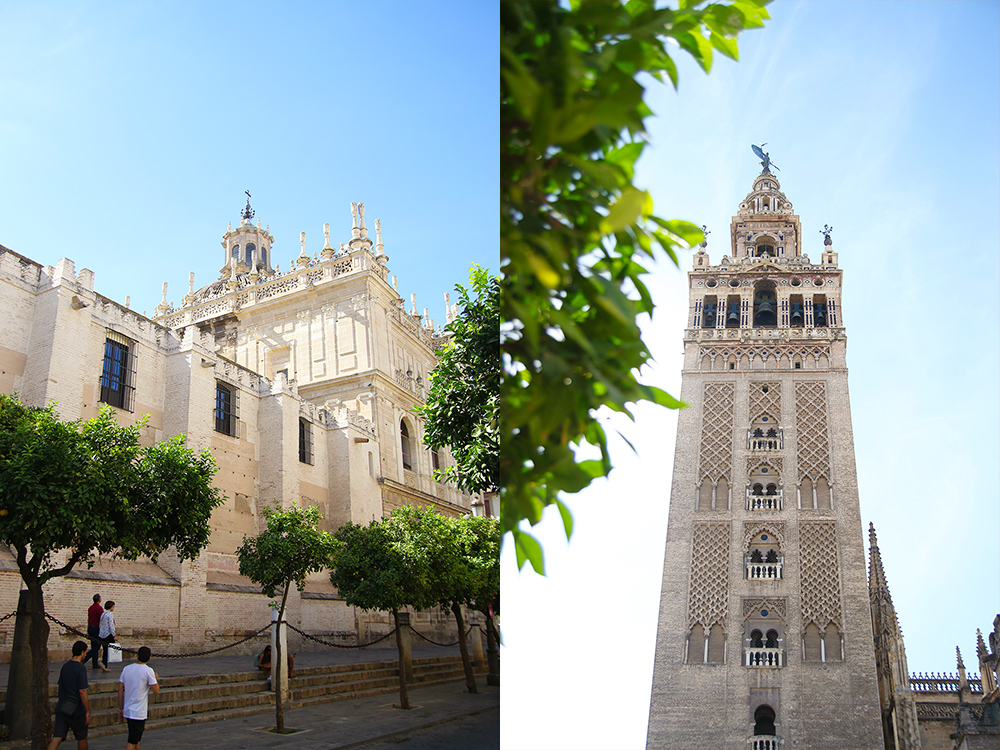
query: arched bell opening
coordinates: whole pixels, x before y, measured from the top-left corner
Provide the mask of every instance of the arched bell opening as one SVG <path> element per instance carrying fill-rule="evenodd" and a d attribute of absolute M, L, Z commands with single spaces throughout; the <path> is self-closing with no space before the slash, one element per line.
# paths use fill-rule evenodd
<path fill-rule="evenodd" d="M 827 300 L 825 295 L 815 295 L 813 298 L 813 318 L 815 327 L 828 327 L 828 322 Z"/>
<path fill-rule="evenodd" d="M 775 246 L 775 238 L 765 235 L 755 239 L 755 246 L 753 252 L 754 257 L 763 258 L 772 258 L 776 257 Z M 766 208 L 768 199 L 764 198 L 765 204 Z"/>
<path fill-rule="evenodd" d="M 789 326 L 793 328 L 800 328 L 804 327 L 804 315 L 805 315 L 803 298 L 801 294 L 792 294 L 789 299 L 790 307 L 789 322 Z"/>
<path fill-rule="evenodd" d="M 727 300 L 725 315 L 725 328 L 740 328 L 740 297 L 737 295 L 730 295 Z"/>
<path fill-rule="evenodd" d="M 716 327 L 718 308 L 717 297 L 714 295 L 709 295 L 704 298 L 702 324 L 702 329 L 711 329 Z"/>
<path fill-rule="evenodd" d="M 754 285 L 753 316 L 753 328 L 773 328 L 777 326 L 777 311 L 776 288 L 772 281 L 763 280 Z"/>

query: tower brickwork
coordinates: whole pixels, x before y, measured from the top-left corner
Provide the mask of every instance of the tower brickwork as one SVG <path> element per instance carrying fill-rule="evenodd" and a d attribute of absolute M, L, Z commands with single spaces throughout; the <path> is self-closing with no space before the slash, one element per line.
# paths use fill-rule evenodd
<path fill-rule="evenodd" d="M 689 278 L 690 310 L 685 334 L 681 397 L 690 406 L 679 413 L 647 741 L 648 748 L 883 748 L 848 391 L 845 331 L 841 308 L 842 275 L 828 230 L 815 263 L 807 255 L 800 221 L 767 163 L 732 220 L 729 253 L 713 264 L 704 245 L 695 255 Z"/>

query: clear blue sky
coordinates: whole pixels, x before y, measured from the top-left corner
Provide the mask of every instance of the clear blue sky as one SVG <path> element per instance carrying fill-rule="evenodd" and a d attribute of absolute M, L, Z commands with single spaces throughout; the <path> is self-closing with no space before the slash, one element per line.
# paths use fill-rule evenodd
<path fill-rule="evenodd" d="M 323 248 L 323 222 L 329 222 L 334 245 L 351 237 L 350 201 L 363 201 L 373 238 L 373 218 L 381 219 L 389 267 L 409 308 L 411 291 L 439 325 L 444 323 L 443 293 L 466 281 L 473 262 L 498 271 L 498 9 L 493 3 L 399 2 L 156 2 L 6 2 L 0 5 L 0 244 L 47 265 L 65 256 L 96 272 L 96 290 L 123 303 L 130 294 L 133 309 L 151 313 L 160 300 L 161 282 L 169 282 L 169 299 L 179 304 L 193 270 L 197 288 L 217 278 L 222 262 L 221 237 L 229 221 L 237 222 L 248 189 L 258 217 L 275 237 L 273 260 L 284 269 L 299 252 L 299 231 L 305 231 L 310 254 Z"/>
<path fill-rule="evenodd" d="M 719 58 L 707 77 L 679 51 L 680 92 L 651 83 L 646 97 L 656 115 L 635 181 L 652 192 L 658 215 L 708 224 L 711 261 L 728 252 L 730 220 L 761 168 L 749 144 L 766 142 L 783 189 L 802 221 L 806 253 L 815 260 L 821 251 L 823 224 L 830 224 L 844 277 L 843 319 L 847 329 L 851 401 L 863 523 L 874 522 L 912 671 L 955 671 L 955 645 L 960 646 L 969 672 L 977 672 L 975 629 L 989 630 L 1000 607 L 998 464 L 1000 309 L 997 300 L 1000 248 L 1000 76 L 1000 2 L 778 2 L 766 28 L 743 34 L 739 64 Z M 644 748 L 677 413 L 640 406 L 636 424 L 607 418 L 637 445 L 637 458 L 618 440 L 612 478 L 569 500 L 578 525 L 567 547 L 557 512 L 536 527 L 544 541 L 549 575 L 517 574 L 511 548 L 503 562 L 503 747 L 508 748 Z M 679 270 L 661 263 L 650 286 L 659 308 L 644 330 L 658 364 L 646 377 L 674 394 L 679 391 L 689 254 Z"/>

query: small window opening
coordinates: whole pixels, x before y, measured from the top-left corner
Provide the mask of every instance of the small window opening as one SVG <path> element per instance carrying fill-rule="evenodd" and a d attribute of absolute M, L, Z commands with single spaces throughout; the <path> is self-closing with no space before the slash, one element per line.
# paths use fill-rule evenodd
<path fill-rule="evenodd" d="M 299 461 L 311 465 L 313 464 L 313 447 L 312 424 L 303 418 L 299 418 Z"/>
<path fill-rule="evenodd" d="M 754 736 L 770 736 L 772 737 L 776 735 L 775 720 L 775 712 L 770 706 L 762 705 L 757 708 L 754 714 L 754 719 L 755 723 L 754 730 Z"/>
<path fill-rule="evenodd" d="M 405 420 L 401 420 L 400 425 L 400 433 L 402 460 L 404 469 L 412 470 L 410 435 Z"/>

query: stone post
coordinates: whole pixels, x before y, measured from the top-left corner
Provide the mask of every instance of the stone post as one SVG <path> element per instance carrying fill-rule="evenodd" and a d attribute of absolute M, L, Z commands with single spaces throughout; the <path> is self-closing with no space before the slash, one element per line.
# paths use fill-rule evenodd
<path fill-rule="evenodd" d="M 470 613 L 470 633 L 469 637 L 471 641 L 474 664 L 477 668 L 481 668 L 485 663 L 482 645 L 482 633 L 479 621 L 480 614 L 474 611 Z"/>
<path fill-rule="evenodd" d="M 404 671 L 406 682 L 410 683 L 413 682 L 413 670 L 411 644 L 410 613 L 401 610 L 398 614 L 400 644 L 402 648 L 402 662 L 401 667 Z"/>
<path fill-rule="evenodd" d="M 488 645 L 487 654 L 488 666 L 487 685 L 494 686 L 500 686 L 500 662 L 495 623 L 490 617 L 487 621 L 487 639 Z"/>

